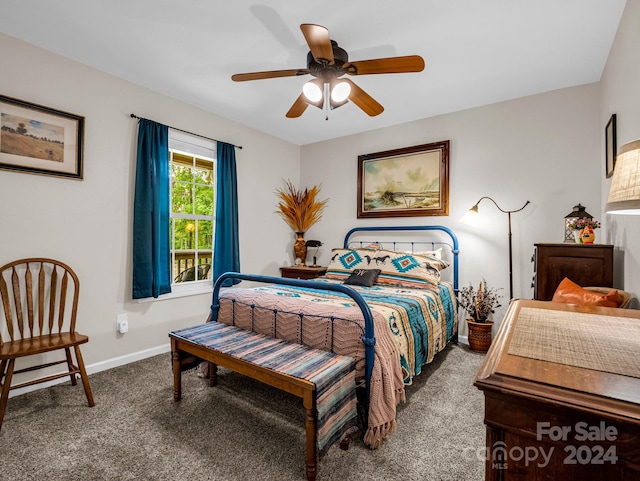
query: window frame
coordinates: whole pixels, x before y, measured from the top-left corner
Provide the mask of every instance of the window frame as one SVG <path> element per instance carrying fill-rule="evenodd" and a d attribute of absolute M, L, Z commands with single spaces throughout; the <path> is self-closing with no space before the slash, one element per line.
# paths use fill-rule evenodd
<path fill-rule="evenodd" d="M 211 239 L 211 268 L 209 272 L 212 273 L 215 247 L 216 203 L 217 169 L 216 143 L 207 139 L 169 128 L 169 156 L 167 160 L 169 164 L 170 180 L 170 200 L 169 219 L 171 228 L 170 237 L 171 273 L 171 286 L 172 292 L 158 297 L 163 298 L 179 297 L 211 292 L 213 287 L 212 275 L 207 279 L 182 282 L 175 283 L 174 266 L 175 259 L 174 238 L 174 219 L 188 219 L 198 221 L 211 221 L 212 226 Z M 191 157 L 193 161 L 192 167 L 197 169 L 197 159 L 207 162 L 211 162 L 213 195 L 212 215 L 173 213 L 173 179 L 172 175 L 173 153 L 185 156 Z M 194 250 L 195 259 L 198 259 L 198 237 L 196 234 Z M 195 196 L 195 188 L 197 184 L 195 180 L 191 184 Z"/>

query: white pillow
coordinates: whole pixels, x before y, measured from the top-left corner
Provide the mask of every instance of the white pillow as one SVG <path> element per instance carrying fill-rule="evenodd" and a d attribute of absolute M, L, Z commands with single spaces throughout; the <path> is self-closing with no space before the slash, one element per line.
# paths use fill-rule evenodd
<path fill-rule="evenodd" d="M 435 250 L 427 251 L 405 251 L 405 253 L 423 256 L 429 256 L 434 257 L 438 259 L 442 259 L 442 247 Z"/>

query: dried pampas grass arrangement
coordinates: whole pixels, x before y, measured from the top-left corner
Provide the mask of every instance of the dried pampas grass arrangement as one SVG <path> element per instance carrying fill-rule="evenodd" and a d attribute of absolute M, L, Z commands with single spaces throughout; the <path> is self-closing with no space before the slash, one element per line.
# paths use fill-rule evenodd
<path fill-rule="evenodd" d="M 290 180 L 286 180 L 284 188 L 276 189 L 276 195 L 279 199 L 278 210 L 276 211 L 291 228 L 297 233 L 304 233 L 312 226 L 321 220 L 323 212 L 329 199 L 321 200 L 317 200 L 320 190 L 319 186 L 314 186 L 309 189 L 299 190 L 292 184 Z"/>

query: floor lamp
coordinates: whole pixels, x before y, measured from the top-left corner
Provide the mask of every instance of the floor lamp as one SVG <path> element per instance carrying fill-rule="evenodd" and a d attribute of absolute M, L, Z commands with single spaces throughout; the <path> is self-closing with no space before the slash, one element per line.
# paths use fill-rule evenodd
<path fill-rule="evenodd" d="M 478 206 L 483 199 L 488 199 L 502 212 L 508 214 L 508 237 L 509 259 L 509 289 L 510 299 L 513 299 L 513 290 L 512 243 L 511 214 L 521 211 L 531 202 L 527 200 L 526 202 L 521 208 L 514 210 L 503 210 L 492 197 L 482 196 L 475 204 L 463 217 L 461 221 L 470 225 L 475 226 L 477 225 L 478 211 Z"/>

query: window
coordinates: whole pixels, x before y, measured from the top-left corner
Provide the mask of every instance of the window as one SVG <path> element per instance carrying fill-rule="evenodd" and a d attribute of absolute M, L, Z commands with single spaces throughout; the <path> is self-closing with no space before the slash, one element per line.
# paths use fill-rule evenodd
<path fill-rule="evenodd" d="M 172 280 L 172 284 L 198 282 L 212 279 L 213 244 L 215 224 L 215 203 L 214 187 L 216 183 L 216 162 L 215 143 L 170 129 L 169 136 L 171 207 L 170 221 Z"/>
<path fill-rule="evenodd" d="M 235 145 L 175 130 L 147 119 L 140 118 L 138 128 L 135 191 L 133 209 L 133 238 L 132 299 L 158 298 L 167 294 L 190 295 L 210 291 L 215 273 L 240 272 L 240 261 L 238 237 L 238 208 Z M 225 222 L 216 222 L 215 212 L 221 212 Z M 193 267 L 193 281 L 185 281 L 192 276 L 182 272 Z M 187 257 L 185 266 L 180 266 L 178 257 Z M 234 284 L 228 278 L 224 283 Z M 172 278 L 174 268 L 177 275 Z M 172 200 L 171 189 L 175 190 Z"/>

